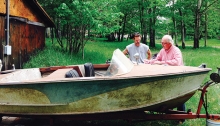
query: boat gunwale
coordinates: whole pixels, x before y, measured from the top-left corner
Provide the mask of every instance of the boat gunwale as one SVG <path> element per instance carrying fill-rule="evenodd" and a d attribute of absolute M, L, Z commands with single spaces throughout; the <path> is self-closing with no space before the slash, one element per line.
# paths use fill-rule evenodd
<path fill-rule="evenodd" d="M 138 76 L 133 76 L 127 77 L 122 75 L 116 76 L 107 77 L 103 76 L 89 77 L 84 77 L 66 78 L 56 78 L 50 79 L 52 78 L 47 79 L 46 77 L 38 79 L 31 80 L 19 81 L 18 81 L 0 82 L 0 85 L 23 85 L 34 84 L 49 83 L 66 82 L 71 82 L 88 81 L 103 81 L 114 80 L 137 79 L 155 78 L 160 77 L 166 78 L 171 76 L 175 78 L 175 76 L 179 76 L 182 75 L 187 76 L 192 74 L 194 75 L 207 73 L 211 70 L 206 68 L 206 69 L 195 71 L 193 71 L 193 73 L 190 71 L 181 72 L 177 73 L 159 74 L 148 75 Z"/>

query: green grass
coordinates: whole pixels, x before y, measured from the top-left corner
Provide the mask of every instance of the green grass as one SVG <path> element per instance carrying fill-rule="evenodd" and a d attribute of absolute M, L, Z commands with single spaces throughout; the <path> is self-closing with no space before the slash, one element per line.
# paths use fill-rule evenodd
<path fill-rule="evenodd" d="M 122 50 L 126 47 L 125 46 L 132 42 L 133 41 L 117 42 L 111 42 L 99 41 L 101 40 L 87 42 L 87 43 L 84 50 L 84 57 L 83 59 L 82 52 L 80 52 L 77 54 L 73 54 L 71 55 L 65 52 L 59 48 L 57 44 L 53 46 L 52 45 L 50 40 L 47 40 L 46 46 L 44 50 L 37 53 L 37 55 L 33 56 L 30 61 L 23 66 L 24 68 L 41 67 L 51 66 L 58 65 L 66 65 L 79 64 L 83 64 L 87 62 L 91 62 L 95 64 L 104 63 L 105 63 L 106 60 L 111 58 L 112 56 L 113 51 L 118 48 Z"/>
<path fill-rule="evenodd" d="M 220 47 L 220 40 L 214 39 L 209 39 L 206 44 L 207 47 Z M 200 47 L 204 47 L 205 46 L 205 42 L 202 38 L 202 40 L 200 40 Z M 186 45 L 193 45 L 193 41 L 192 40 L 190 41 L 186 41 Z"/>
<path fill-rule="evenodd" d="M 31 61 L 25 64 L 23 68 L 38 67 L 42 67 L 60 65 L 83 64 L 87 62 L 92 62 L 93 64 L 104 63 L 106 60 L 111 58 L 113 51 L 118 48 L 122 50 L 129 44 L 133 42 L 131 40 L 122 42 L 111 42 L 103 41 L 103 39 L 96 39 L 87 43 L 85 47 L 85 51 L 84 60 L 82 57 L 82 53 L 76 54 L 71 54 L 73 55 L 68 54 L 63 51 L 56 45 L 53 47 L 50 40 L 48 38 L 45 49 L 43 51 L 39 51 L 36 55 L 31 58 Z M 181 49 L 181 43 L 178 43 L 182 52 L 183 56 L 184 64 L 188 66 L 198 66 L 202 63 L 206 63 L 208 67 L 213 69 L 210 73 L 217 72 L 217 67 L 220 67 L 220 40 L 210 39 L 207 43 L 207 47 L 204 47 L 203 40 L 201 40 L 199 49 L 192 49 L 193 41 L 186 41 L 186 49 Z M 220 113 L 220 89 L 219 85 L 215 85 L 208 88 L 208 91 L 209 113 L 215 114 Z M 152 126 L 157 125 L 169 126 L 176 125 L 176 121 L 164 120 L 166 121 L 153 121 L 133 123 L 126 123 L 123 121 L 114 121 L 106 122 L 110 125 L 118 125 L 122 126 L 129 125 L 133 126 L 152 125 Z M 200 92 L 197 92 L 190 100 L 186 102 L 187 109 L 191 109 L 194 114 L 197 110 L 197 107 L 199 102 Z M 206 119 L 191 119 L 186 121 L 182 126 L 200 126 L 206 124 Z M 158 43 L 155 48 L 151 48 L 151 52 L 155 53 L 162 49 L 158 39 Z M 102 121 L 99 121 L 92 125 L 103 125 L 104 125 Z M 210 80 L 209 79 L 209 73 L 203 82 Z M 205 113 L 204 109 L 202 109 L 201 113 Z M 92 124 L 84 124 L 86 125 L 90 125 Z"/>

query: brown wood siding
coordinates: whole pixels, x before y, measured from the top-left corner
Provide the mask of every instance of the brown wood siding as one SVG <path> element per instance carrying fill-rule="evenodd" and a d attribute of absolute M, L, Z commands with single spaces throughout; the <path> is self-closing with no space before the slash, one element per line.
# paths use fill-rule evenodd
<path fill-rule="evenodd" d="M 53 27 L 55 26 L 53 22 L 44 10 L 39 4 L 36 0 L 9 0 L 10 6 L 9 10 L 10 20 L 10 28 L 9 35 L 10 33 L 9 44 L 12 49 L 12 54 L 8 56 L 4 54 L 3 50 L 5 45 L 6 45 L 5 32 L 5 28 L 6 4 L 6 0 L 0 0 L 0 54 L 0 58 L 3 62 L 3 70 L 7 69 L 7 70 L 12 68 L 12 63 L 13 65 L 14 63 L 16 68 L 22 68 L 23 64 L 27 62 L 32 54 L 33 54 L 36 50 L 41 49 L 45 46 L 45 31 L 46 27 Z"/>
<path fill-rule="evenodd" d="M 14 64 L 16 68 L 22 68 L 22 65 L 29 60 L 31 54 L 37 50 L 39 49 L 43 49 L 43 48 L 45 45 L 45 30 L 46 28 L 44 27 L 33 25 L 28 24 L 24 22 L 19 21 L 15 19 L 10 19 L 10 34 L 9 45 L 11 45 L 12 49 L 12 55 L 9 56 L 8 65 L 8 69 L 10 69 L 11 65 Z M 4 30 L 2 33 L 2 28 L 0 30 L 1 31 L 0 34 L 1 45 L 5 45 L 5 41 Z M 0 26 L 3 27 L 4 29 L 4 21 L 4 17 L 1 17 L 0 20 L 1 24 Z M 1 51 L 0 54 L 1 54 L 0 59 L 3 59 L 3 51 Z M 3 36 L 2 34 L 3 32 Z"/>
<path fill-rule="evenodd" d="M 39 22 L 43 23 L 43 21 L 41 19 L 33 9 L 31 11 L 31 7 L 30 7 L 27 5 L 25 0 L 10 0 L 10 9 L 9 11 L 11 12 L 9 12 L 11 16 L 21 17 L 26 18 L 31 21 Z M 6 4 L 5 0 L 0 0 L 0 13 L 5 14 L 6 14 Z"/>
<path fill-rule="evenodd" d="M 0 16 L 0 59 L 3 60 L 3 55 L 4 57 L 3 52 L 3 45 L 5 45 L 5 29 L 4 31 L 5 27 L 4 25 L 5 21 L 4 22 L 5 18 L 6 17 Z"/>

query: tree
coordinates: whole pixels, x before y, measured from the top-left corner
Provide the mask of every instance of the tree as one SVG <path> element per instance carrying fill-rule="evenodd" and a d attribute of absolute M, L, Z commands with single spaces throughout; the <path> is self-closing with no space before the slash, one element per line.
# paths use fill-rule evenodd
<path fill-rule="evenodd" d="M 156 6 L 154 3 L 152 7 L 151 7 L 147 10 L 149 15 L 150 15 L 149 22 L 149 32 L 150 42 L 149 46 L 151 47 L 155 47 L 155 34 L 156 30 L 155 32 L 156 28 L 155 30 L 156 27 L 155 26 L 157 17 L 155 13 L 156 13 Z"/>
<path fill-rule="evenodd" d="M 184 11 L 185 13 L 183 6 L 182 8 L 182 4 L 183 0 L 179 0 L 181 1 L 177 1 L 177 6 L 180 18 L 180 28 L 181 38 L 182 48 L 185 49 L 185 37 L 186 33 L 185 20 L 184 21 L 185 17 L 184 14 L 185 16 Z M 181 6 L 178 6 L 179 5 Z"/>
<path fill-rule="evenodd" d="M 101 34 L 99 35 L 105 36 L 109 34 L 113 33 L 119 29 L 121 28 L 119 22 L 121 22 L 121 18 L 123 15 L 123 13 L 121 13 L 116 5 L 117 5 L 117 1 L 113 0 L 107 0 L 109 1 L 104 0 L 100 0 L 98 1 L 93 1 L 93 8 L 95 11 L 96 9 L 98 13 L 96 14 L 94 18 L 96 22 L 96 24 L 93 29 L 93 31 L 97 34 Z"/>
<path fill-rule="evenodd" d="M 66 46 L 65 50 L 72 54 L 77 53 L 81 50 L 83 51 L 86 41 L 85 37 L 87 34 L 90 38 L 91 32 L 92 30 L 92 34 L 98 34 L 102 36 L 104 36 L 108 33 L 113 32 L 119 28 L 119 25 L 117 25 L 120 19 L 121 13 L 117 11 L 117 7 L 114 5 L 116 4 L 114 0 L 106 2 L 107 1 L 93 1 L 93 2 L 89 0 L 85 1 L 77 0 L 71 1 L 73 0 L 62 0 L 54 2 L 55 1 L 51 0 L 50 2 L 43 3 L 43 1 L 41 1 L 45 7 L 50 6 L 48 5 L 53 4 L 54 9 L 49 11 L 53 13 L 54 15 L 54 20 L 56 24 L 56 31 L 58 43 L 63 50 L 65 45 Z M 65 38 L 66 40 L 63 39 Z"/>
<path fill-rule="evenodd" d="M 134 12 L 135 9 L 133 7 L 134 3 L 133 5 L 133 1 L 127 0 L 120 0 L 119 2 L 118 0 L 117 6 L 119 10 L 123 15 L 120 17 L 121 19 L 119 23 L 120 27 L 117 32 L 118 41 L 123 41 L 124 36 L 127 32 L 127 34 L 132 32 L 130 31 L 134 31 L 132 29 L 132 24 L 130 24 L 130 20 L 132 16 L 133 18 Z M 132 9 L 129 8 L 132 7 Z"/>
<path fill-rule="evenodd" d="M 201 17 L 209 8 L 210 7 L 217 2 L 219 1 L 217 0 L 213 0 L 208 2 L 210 3 L 207 7 L 205 0 L 197 0 L 197 5 L 195 9 L 195 19 L 194 24 L 195 22 L 194 32 L 195 30 L 194 35 L 194 43 L 193 48 L 199 48 L 199 39 L 201 34 L 200 29 L 200 25 Z"/>
<path fill-rule="evenodd" d="M 58 41 L 63 41 L 63 36 L 65 36 L 66 40 L 66 49 L 69 53 L 73 54 L 74 53 L 78 53 L 81 49 L 83 52 L 86 41 L 85 36 L 88 29 L 93 26 L 95 21 L 94 20 L 93 15 L 97 14 L 96 13 L 95 11 L 89 9 L 91 3 L 89 2 L 84 2 L 76 0 L 68 4 L 64 3 L 61 3 L 59 7 L 54 10 L 57 12 L 57 15 L 56 19 L 58 19 L 59 25 L 57 25 L 58 29 L 64 33 L 66 33 L 59 37 L 57 37 L 61 39 Z M 59 43 L 62 48 L 64 46 L 60 43 Z"/>

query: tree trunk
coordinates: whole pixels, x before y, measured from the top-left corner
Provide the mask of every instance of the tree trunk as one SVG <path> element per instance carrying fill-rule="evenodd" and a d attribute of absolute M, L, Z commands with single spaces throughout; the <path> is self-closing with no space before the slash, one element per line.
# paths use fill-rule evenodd
<path fill-rule="evenodd" d="M 206 48 L 207 44 L 207 39 L 208 33 L 207 29 L 208 25 L 208 16 L 206 11 L 205 14 L 205 41 L 204 45 Z M 207 3 L 209 2 L 206 2 L 206 6 L 207 8 Z"/>
<path fill-rule="evenodd" d="M 173 30 L 174 34 L 174 42 L 177 47 L 178 47 L 177 38 L 177 34 L 176 27 L 177 27 L 176 23 L 175 14 L 175 10 L 174 5 L 172 8 L 173 14 L 172 18 L 173 22 L 173 26 L 174 32 Z M 174 0 L 171 2 L 175 3 L 175 1 Z"/>
<path fill-rule="evenodd" d="M 185 25 L 184 24 L 182 11 L 179 7 L 179 12 L 181 19 L 181 38 L 182 48 L 185 49 Z"/>
<path fill-rule="evenodd" d="M 174 31 L 174 42 L 177 47 L 178 47 L 177 38 L 176 25 L 175 15 L 171 18 L 173 19 L 173 23 L 174 29 L 173 27 Z"/>
<path fill-rule="evenodd" d="M 153 29 L 153 25 L 151 25 L 149 28 L 150 44 L 148 45 L 151 47 L 155 47 L 155 29 Z M 149 24 L 152 24 L 152 21 L 154 19 L 150 19 L 151 23 Z"/>
<path fill-rule="evenodd" d="M 141 41 L 145 44 L 147 44 L 147 33 L 146 29 L 147 29 L 146 23 L 144 23 L 143 26 L 143 37 L 142 35 L 143 41 Z M 145 20 L 145 22 L 146 22 L 146 21 Z"/>
<path fill-rule="evenodd" d="M 200 11 L 202 0 L 198 0 L 196 12 L 195 10 L 195 20 L 194 24 L 195 22 L 194 35 L 194 44 L 193 48 L 199 48 L 199 44 L 200 32 L 200 17 L 201 19 Z"/>
<path fill-rule="evenodd" d="M 54 47 L 54 28 L 51 28 L 51 38 L 52 44 Z"/>
<path fill-rule="evenodd" d="M 119 42 L 120 41 L 121 31 L 121 27 L 116 34 L 117 34 L 117 38 Z"/>
<path fill-rule="evenodd" d="M 155 47 L 155 31 L 154 27 L 156 22 L 156 17 L 151 17 L 149 20 L 149 30 L 150 42 L 149 46 L 151 47 Z M 149 14 L 154 13 L 155 16 L 156 6 L 153 8 L 148 9 L 148 12 Z"/>
<path fill-rule="evenodd" d="M 123 24 L 121 38 L 120 40 L 122 43 L 124 36 L 126 23 L 127 14 L 125 14 L 123 20 Z"/>
<path fill-rule="evenodd" d="M 144 8 L 142 4 L 142 3 L 139 2 L 139 6 L 140 14 L 139 16 L 140 20 L 140 29 L 141 33 L 143 33 L 144 25 L 143 27 L 144 23 L 144 18 L 143 20 L 144 12 Z M 143 35 L 142 37 L 142 41 L 141 39 L 142 43 L 146 43 L 144 41 L 146 40 L 143 39 Z"/>
<path fill-rule="evenodd" d="M 194 44 L 193 48 L 199 48 L 199 36 L 200 32 L 199 31 L 199 27 L 200 19 L 199 15 L 200 14 L 196 15 L 195 22 L 194 36 Z"/>

